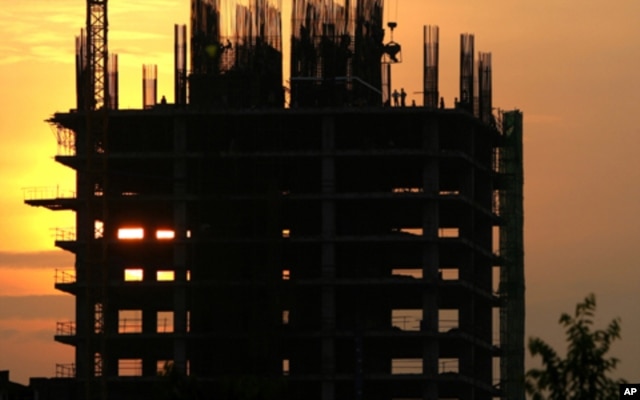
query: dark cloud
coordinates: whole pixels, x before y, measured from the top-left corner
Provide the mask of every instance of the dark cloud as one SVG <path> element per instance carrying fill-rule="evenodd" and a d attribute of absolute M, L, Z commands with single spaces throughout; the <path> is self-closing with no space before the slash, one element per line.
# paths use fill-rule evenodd
<path fill-rule="evenodd" d="M 44 295 L 40 296 L 0 296 L 0 320 L 15 319 L 25 320 L 30 319 L 58 319 L 60 320 L 72 318 L 74 314 L 74 297 L 65 295 Z"/>
<path fill-rule="evenodd" d="M 13 269 L 71 269 L 74 264 L 74 258 L 72 254 L 59 250 L 51 250 L 53 251 L 31 252 L 6 252 L 0 251 L 0 269 L 6 268 Z"/>
<path fill-rule="evenodd" d="M 19 336 L 20 332 L 19 330 L 13 329 L 0 329 L 0 340 L 8 340 L 16 337 Z"/>

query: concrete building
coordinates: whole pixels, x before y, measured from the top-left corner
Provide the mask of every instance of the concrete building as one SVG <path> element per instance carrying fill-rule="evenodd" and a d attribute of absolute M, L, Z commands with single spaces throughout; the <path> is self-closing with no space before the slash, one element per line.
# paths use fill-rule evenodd
<path fill-rule="evenodd" d="M 226 38 L 208 36 L 205 15 L 220 15 L 213 2 L 193 1 L 191 77 L 185 80 L 185 30 L 176 27 L 176 82 L 176 104 L 155 104 L 153 85 L 145 85 L 154 100 L 139 110 L 117 110 L 107 96 L 102 108 L 94 109 L 79 95 L 79 109 L 53 115 L 50 121 L 57 128 L 60 150 L 55 160 L 77 171 L 75 197 L 29 198 L 28 204 L 76 211 L 75 231 L 58 231 L 56 245 L 76 255 L 75 270 L 59 274 L 55 287 L 76 297 L 76 321 L 60 322 L 55 340 L 76 347 L 76 360 L 67 372 L 77 379 L 77 398 L 131 398 L 166 393 L 172 375 L 201 398 L 356 399 L 522 399 L 524 282 L 522 271 L 522 113 L 515 111 L 493 115 L 490 100 L 490 57 L 475 65 L 471 43 L 471 66 L 480 76 L 475 102 L 463 96 L 475 90 L 466 85 L 455 108 L 415 107 L 384 107 L 385 72 L 378 67 L 386 46 L 382 43 L 381 0 L 354 10 L 370 30 L 337 31 L 321 20 L 324 32 L 315 35 L 308 20 L 294 14 L 293 21 L 308 21 L 300 26 L 297 53 L 288 108 L 275 71 L 266 71 L 262 79 L 246 80 L 261 57 L 278 57 L 279 46 L 268 40 L 225 43 Z M 206 49 L 214 45 L 234 51 L 230 59 L 209 60 Z M 431 78 L 424 83 L 434 95 L 433 63 L 424 62 Z M 307 10 L 319 1 L 309 1 L 294 10 Z M 461 55 L 469 56 L 468 36 Z M 188 103 L 186 97 L 187 80 L 192 86 Z M 339 10 L 328 19 L 350 14 Z"/>

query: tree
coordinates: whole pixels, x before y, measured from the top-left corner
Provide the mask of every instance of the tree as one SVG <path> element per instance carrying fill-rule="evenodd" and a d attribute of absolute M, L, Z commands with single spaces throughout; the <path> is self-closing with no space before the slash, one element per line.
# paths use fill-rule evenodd
<path fill-rule="evenodd" d="M 533 357 L 540 356 L 542 360 L 542 369 L 530 369 L 526 374 L 526 388 L 533 400 L 609 400 L 618 399 L 618 385 L 627 381 L 611 379 L 608 375 L 614 371 L 619 362 L 618 358 L 606 356 L 613 341 L 620 338 L 620 318 L 614 318 L 605 329 L 592 330 L 596 302 L 594 294 L 589 294 L 582 303 L 577 304 L 574 316 L 563 312 L 558 323 L 565 329 L 566 339 L 568 344 L 566 358 L 560 358 L 554 349 L 540 338 L 531 337 L 528 344 L 529 350 Z"/>

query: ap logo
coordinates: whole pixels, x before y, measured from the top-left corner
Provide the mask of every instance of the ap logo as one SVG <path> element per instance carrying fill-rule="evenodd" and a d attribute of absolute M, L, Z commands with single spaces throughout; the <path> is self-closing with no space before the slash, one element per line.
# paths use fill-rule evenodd
<path fill-rule="evenodd" d="M 619 393 L 620 395 L 620 399 L 631 399 L 636 398 L 640 399 L 640 384 L 621 384 Z"/>

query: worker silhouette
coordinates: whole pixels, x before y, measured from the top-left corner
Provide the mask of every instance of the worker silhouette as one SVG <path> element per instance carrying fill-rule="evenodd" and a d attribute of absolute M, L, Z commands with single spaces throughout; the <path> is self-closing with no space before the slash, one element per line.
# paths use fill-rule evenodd
<path fill-rule="evenodd" d="M 392 94 L 393 99 L 395 108 L 396 107 L 398 107 L 399 100 L 400 94 L 397 90 L 398 89 L 395 89 Z"/>
<path fill-rule="evenodd" d="M 401 107 L 405 107 L 406 105 L 406 97 L 407 95 L 403 88 L 401 88 L 400 95 L 401 103 Z"/>

